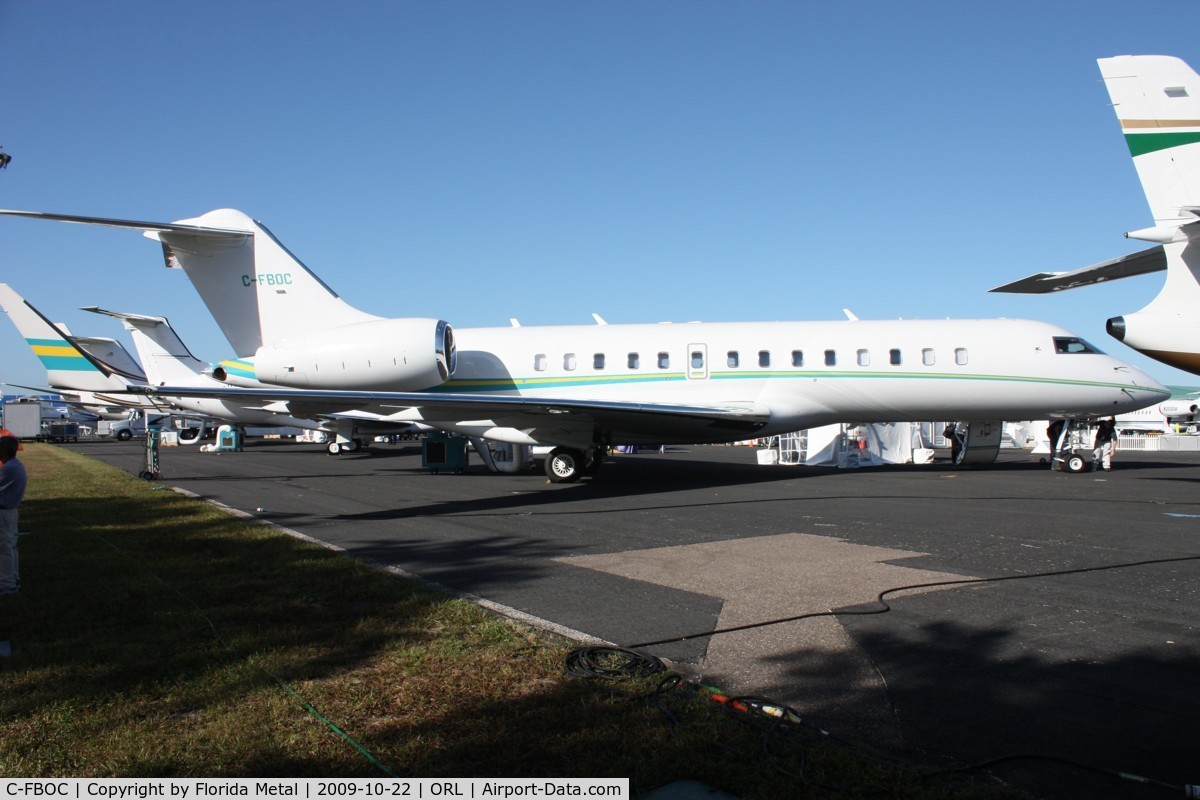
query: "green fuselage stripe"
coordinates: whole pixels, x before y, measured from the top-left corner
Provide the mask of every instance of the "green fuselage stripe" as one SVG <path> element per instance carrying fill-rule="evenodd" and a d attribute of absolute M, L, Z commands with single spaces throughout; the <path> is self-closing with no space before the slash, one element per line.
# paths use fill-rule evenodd
<path fill-rule="evenodd" d="M 1136 389 L 1167 394 L 1148 387 L 1133 387 L 1127 384 L 1048 377 L 928 372 L 832 371 L 795 370 L 791 371 L 763 370 L 755 372 L 713 372 L 707 380 L 753 380 L 774 379 L 814 381 L 827 379 L 942 380 L 1048 384 L 1125 389 Z M 705 379 L 687 379 L 683 372 L 646 375 L 628 374 L 605 376 L 554 377 L 452 380 L 428 391 L 432 393 L 476 393 L 485 394 L 534 390 L 658 383 L 702 383 Z"/>
<path fill-rule="evenodd" d="M 1140 155 L 1194 143 L 1200 142 L 1200 131 L 1180 132 L 1126 133 L 1126 139 L 1132 156 L 1136 157 Z"/>

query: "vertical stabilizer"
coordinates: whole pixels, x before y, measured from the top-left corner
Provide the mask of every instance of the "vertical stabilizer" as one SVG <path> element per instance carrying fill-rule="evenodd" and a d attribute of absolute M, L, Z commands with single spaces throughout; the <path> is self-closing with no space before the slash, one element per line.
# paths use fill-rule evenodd
<path fill-rule="evenodd" d="M 177 221 L 169 230 L 148 230 L 146 236 L 162 242 L 168 266 L 183 268 L 239 357 L 252 356 L 260 346 L 280 343 L 313 333 L 314 327 L 328 328 L 378 319 L 349 305 L 293 256 L 266 228 L 240 211 L 222 208 L 193 219 Z M 225 231 L 224 235 L 211 235 L 211 231 Z"/>
<path fill-rule="evenodd" d="M 68 335 L 50 321 L 6 284 L 0 284 L 0 305 L 46 369 L 48 382 L 51 387 L 87 391 L 110 391 L 124 389 L 130 381 L 143 382 L 145 377 L 128 356 L 122 348 L 122 352 L 133 368 L 119 369 L 103 362 L 74 343 Z"/>
<path fill-rule="evenodd" d="M 181 386 L 208 385 L 218 383 L 202 374 L 207 364 L 194 357 L 165 317 L 141 315 L 109 311 L 95 307 L 83 309 L 118 319 L 130 334 L 149 383 L 156 386 L 166 385 Z"/>
<path fill-rule="evenodd" d="M 1181 209 L 1200 206 L 1200 77 L 1181 59 L 1172 56 L 1120 56 L 1098 60 L 1099 66 L 1157 226 L 1179 225 L 1197 219 Z"/>

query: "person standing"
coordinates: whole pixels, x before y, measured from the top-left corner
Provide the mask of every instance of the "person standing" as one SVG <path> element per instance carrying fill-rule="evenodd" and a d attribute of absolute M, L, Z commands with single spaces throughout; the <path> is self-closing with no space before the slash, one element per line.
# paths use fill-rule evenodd
<path fill-rule="evenodd" d="M 26 487 L 27 478 L 24 466 L 16 457 L 20 442 L 15 436 L 0 436 L 0 596 L 16 594 L 20 589 L 17 546 L 18 532 L 18 507 L 23 499 Z"/>
<path fill-rule="evenodd" d="M 1117 437 L 1114 418 L 1110 418 L 1099 423 L 1095 437 L 1093 455 L 1093 468 L 1099 467 L 1106 471 L 1111 470 L 1112 457 L 1115 450 Z"/>

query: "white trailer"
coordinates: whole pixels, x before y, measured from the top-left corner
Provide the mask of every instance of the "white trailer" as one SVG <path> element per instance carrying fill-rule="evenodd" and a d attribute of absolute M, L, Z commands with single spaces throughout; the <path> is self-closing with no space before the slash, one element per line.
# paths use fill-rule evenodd
<path fill-rule="evenodd" d="M 42 436 L 42 404 L 37 400 L 24 402 L 18 401 L 4 403 L 4 428 L 19 439 L 36 439 Z"/>

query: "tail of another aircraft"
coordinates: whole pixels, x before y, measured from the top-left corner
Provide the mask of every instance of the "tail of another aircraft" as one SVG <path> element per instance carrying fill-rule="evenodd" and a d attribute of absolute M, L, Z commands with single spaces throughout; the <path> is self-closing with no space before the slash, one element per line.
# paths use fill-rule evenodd
<path fill-rule="evenodd" d="M 145 376 L 121 345 L 114 340 L 73 337 L 63 328 L 51 322 L 6 284 L 0 284 L 0 305 L 47 370 L 47 381 L 51 387 L 93 392 L 122 390 L 131 382 L 144 383 Z"/>
<path fill-rule="evenodd" d="M 1197 221 L 1196 211 L 1200 211 L 1200 78 L 1182 59 L 1166 56 L 1119 56 L 1099 60 L 1100 69 L 1152 212 L 1157 227 L 1173 227 Z"/>
<path fill-rule="evenodd" d="M 1154 219 L 1153 227 L 1126 233 L 1127 237 L 1161 244 L 1168 275 L 1161 293 L 1142 311 L 1108 320 L 1109 334 L 1149 356 L 1188 371 L 1200 373 L 1200 356 L 1194 343 L 1200 339 L 1200 244 L 1193 246 L 1192 241 L 1200 242 L 1200 77 L 1182 59 L 1166 56 L 1122 56 L 1100 59 L 1098 63 Z"/>
<path fill-rule="evenodd" d="M 108 311 L 94 307 L 84 309 L 119 319 L 130 333 L 148 381 L 152 385 L 192 386 L 198 383 L 208 384 L 216 383 L 203 374 L 206 364 L 193 356 L 169 323 L 166 318 Z"/>

